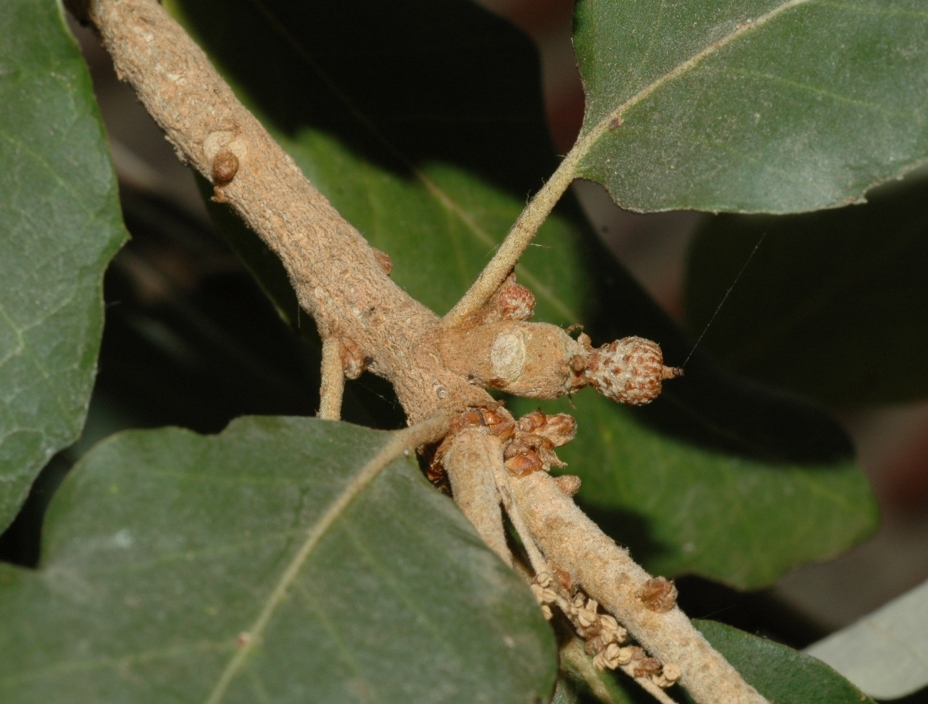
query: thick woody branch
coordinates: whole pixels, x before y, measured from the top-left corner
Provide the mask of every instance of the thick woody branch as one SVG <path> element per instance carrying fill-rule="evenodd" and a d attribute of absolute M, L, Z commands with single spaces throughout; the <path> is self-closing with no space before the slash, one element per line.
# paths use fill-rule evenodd
<path fill-rule="evenodd" d="M 526 523 L 549 562 L 567 570 L 579 581 L 585 591 L 618 619 L 648 652 L 665 664 L 674 663 L 682 669 L 681 683 L 699 704 L 766 704 L 766 700 L 718 653 L 707 642 L 678 607 L 674 606 L 667 611 L 654 610 L 639 595 L 650 576 L 592 522 L 559 488 L 555 480 L 545 472 L 537 472 L 511 481 L 512 491 Z"/>
<path fill-rule="evenodd" d="M 235 96 L 202 51 L 155 0 L 87 0 L 74 10 L 93 22 L 121 78 L 131 83 L 142 103 L 165 132 L 181 158 L 214 183 L 218 199 L 228 203 L 282 260 L 302 306 L 311 313 L 324 339 L 334 337 L 358 350 L 371 370 L 391 381 L 412 423 L 421 420 L 442 407 L 484 406 L 493 401 L 459 376 L 444 369 L 433 349 L 439 318 L 400 289 L 388 277 L 369 244 L 308 181 L 297 166 Z"/>
<path fill-rule="evenodd" d="M 391 381 L 411 424 L 444 411 L 497 407 L 492 398 L 449 363 L 454 356 L 453 345 L 439 348 L 442 335 L 475 315 L 500 284 L 573 176 L 573 157 L 569 157 L 522 218 L 492 266 L 444 322 L 394 284 L 363 237 L 337 213 L 239 101 L 192 40 L 154 0 L 71 0 L 75 12 L 95 25 L 120 77 L 132 84 L 141 101 L 185 161 L 214 183 L 217 199 L 228 204 L 282 260 L 301 304 L 312 315 L 326 344 L 327 389 L 337 388 L 338 354 L 353 376 L 365 367 Z M 636 601 L 635 592 L 648 576 L 563 495 L 549 475 L 541 472 L 511 481 L 514 506 L 546 558 L 575 574 L 587 592 L 615 614 L 655 657 L 681 665 L 684 684 L 701 703 L 759 704 L 764 701 L 702 638 L 678 609 L 657 615 Z M 584 343 L 583 364 L 570 364 L 576 354 L 566 356 L 566 375 L 579 375 L 608 395 L 632 403 L 646 402 L 666 375 L 655 350 L 646 352 L 655 376 L 644 388 L 619 363 L 629 354 L 619 347 L 601 352 L 598 363 Z M 483 477 L 451 478 L 460 503 L 468 492 L 493 491 L 493 498 L 481 497 L 481 506 L 493 505 L 498 526 L 490 540 L 506 560 L 494 474 L 486 471 Z M 326 414 L 334 418 L 337 391 L 326 391 Z M 493 368 L 489 386 L 508 379 L 508 366 L 501 375 Z M 486 465 L 485 458 L 462 457 L 458 464 Z M 570 353 L 581 340 L 565 342 Z M 493 462 L 499 461 L 500 447 L 494 447 Z"/>

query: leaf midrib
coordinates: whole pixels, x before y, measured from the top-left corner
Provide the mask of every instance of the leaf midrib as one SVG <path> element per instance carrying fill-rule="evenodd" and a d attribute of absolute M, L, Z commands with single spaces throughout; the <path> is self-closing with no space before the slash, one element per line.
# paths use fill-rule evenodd
<path fill-rule="evenodd" d="M 575 156 L 574 163 L 578 163 L 593 147 L 604 134 L 610 131 L 610 126 L 632 108 L 642 102 L 665 85 L 698 67 L 703 61 L 719 52 L 740 37 L 757 30 L 788 10 L 813 0 L 789 0 L 757 18 L 744 21 L 736 25 L 735 30 L 710 44 L 643 88 L 611 111 L 584 135 L 583 132 L 571 151 Z"/>
<path fill-rule="evenodd" d="M 265 600 L 257 617 L 250 627 L 242 631 L 249 636 L 229 661 L 206 700 L 205 704 L 220 704 L 231 683 L 241 670 L 249 656 L 261 639 L 277 607 L 285 598 L 288 589 L 295 580 L 312 553 L 338 518 L 342 516 L 348 507 L 394 459 L 398 458 L 403 452 L 430 440 L 446 425 L 446 419 L 439 416 L 395 433 L 391 437 L 334 499 L 317 521 L 308 527 L 305 540 L 291 559 L 274 588 Z"/>

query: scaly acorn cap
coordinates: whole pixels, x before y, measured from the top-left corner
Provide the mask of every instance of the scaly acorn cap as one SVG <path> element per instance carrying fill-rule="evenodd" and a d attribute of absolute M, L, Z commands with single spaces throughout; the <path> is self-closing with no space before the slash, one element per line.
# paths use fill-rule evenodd
<path fill-rule="evenodd" d="M 642 405 L 652 402 L 660 393 L 663 380 L 683 376 L 683 369 L 664 366 L 661 348 L 656 342 L 639 337 L 626 337 L 591 351 L 584 376 L 601 394 L 617 402 L 633 405 Z"/>

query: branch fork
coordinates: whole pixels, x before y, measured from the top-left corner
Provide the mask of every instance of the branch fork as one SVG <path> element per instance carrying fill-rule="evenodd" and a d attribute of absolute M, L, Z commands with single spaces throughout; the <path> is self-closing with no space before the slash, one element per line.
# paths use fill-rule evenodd
<path fill-rule="evenodd" d="M 580 484 L 575 477 L 552 477 L 544 470 L 561 465 L 554 450 L 572 437 L 576 425 L 562 417 L 530 415 L 516 422 L 484 389 L 499 389 L 535 398 L 554 398 L 590 385 L 619 402 L 646 403 L 659 393 L 662 382 L 681 373 L 664 365 L 657 344 L 631 337 L 596 349 L 584 334 L 575 339 L 556 326 L 528 322 L 535 304 L 530 292 L 510 277 L 513 267 L 576 173 L 582 150 L 573 150 L 523 212 L 488 267 L 454 309 L 442 320 L 388 279 L 389 259 L 373 249 L 312 185 L 232 92 L 202 52 L 155 0 L 69 0 L 73 13 L 95 26 L 120 78 L 130 82 L 181 158 L 214 183 L 214 199 L 228 204 L 283 262 L 302 307 L 313 316 L 324 342 L 321 417 L 339 418 L 344 378 L 367 368 L 391 382 L 411 424 L 451 414 L 458 418 L 439 448 L 438 459 L 459 504 L 489 545 L 504 561 L 517 567 L 502 523 L 504 509 L 523 541 L 535 577 L 542 581 L 555 564 L 588 595 L 574 616 L 582 629 L 607 620 L 600 608 L 631 634 L 661 666 L 657 670 L 643 657 L 631 674 L 638 678 L 675 675 L 671 664 L 680 666 L 680 681 L 699 703 L 759 704 L 764 701 L 700 635 L 675 605 L 667 611 L 653 610 L 639 593 L 652 578 L 578 509 L 571 498 Z M 603 647 L 600 663 L 625 660 L 617 637 Z"/>

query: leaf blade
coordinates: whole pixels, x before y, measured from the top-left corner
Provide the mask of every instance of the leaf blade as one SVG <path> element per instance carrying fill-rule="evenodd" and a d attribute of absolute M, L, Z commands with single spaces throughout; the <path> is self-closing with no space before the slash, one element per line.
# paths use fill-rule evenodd
<path fill-rule="evenodd" d="M 693 621 L 697 628 L 718 651 L 722 653 L 755 688 L 769 700 L 778 704 L 802 704 L 813 701 L 823 704 L 858 704 L 862 702 L 873 704 L 872 700 L 844 678 L 822 662 L 813 657 L 774 642 L 745 633 L 720 623 L 709 621 Z"/>
<path fill-rule="evenodd" d="M 882 699 L 898 699 L 925 687 L 928 683 L 928 641 L 926 634 L 928 607 L 928 581 L 893 600 L 849 626 L 806 648 L 805 652 L 828 664 L 870 695 Z"/>
<path fill-rule="evenodd" d="M 928 329 L 924 324 L 928 295 L 921 265 L 928 253 L 925 243 L 928 221 L 923 205 L 928 183 L 915 175 L 901 184 L 890 184 L 871 193 L 865 205 L 781 218 L 722 216 L 709 220 L 693 241 L 687 263 L 685 305 L 687 321 L 692 330 L 704 329 L 727 285 L 732 281 L 754 243 L 764 239 L 719 316 L 708 329 L 703 342 L 731 368 L 754 379 L 812 397 L 833 407 L 852 407 L 866 404 L 914 401 L 928 396 L 928 378 L 918 362 L 928 350 Z"/>
<path fill-rule="evenodd" d="M 98 447 L 69 478 L 51 507 L 48 548 L 38 575 L 14 569 L 0 576 L 7 646 L 18 639 L 33 644 L 0 666 L 0 689 L 15 702 L 57 690 L 56 701 L 86 701 L 98 696 L 109 701 L 204 701 L 231 659 L 247 648 L 248 660 L 232 674 L 224 701 L 253 701 L 259 689 L 276 701 L 367 701 L 366 694 L 388 701 L 526 701 L 530 691 L 541 697 L 553 687 L 556 662 L 552 636 L 526 587 L 485 548 L 453 505 L 429 486 L 411 461 L 396 459 L 339 510 L 338 515 L 289 581 L 289 594 L 274 604 L 261 635 L 247 630 L 259 620 L 320 517 L 358 480 L 359 469 L 390 442 L 391 435 L 313 419 L 251 418 L 238 420 L 219 436 L 202 437 L 176 429 L 124 433 Z M 61 677 L 69 678 L 67 692 L 61 690 Z"/>
<path fill-rule="evenodd" d="M 578 5 L 575 44 L 588 98 L 578 175 L 602 182 L 621 206 L 640 211 L 679 209 L 783 213 L 831 207 L 857 201 L 868 188 L 913 169 L 928 156 L 928 138 L 919 127 L 924 109 L 924 69 L 928 56 L 917 38 L 924 33 L 928 17 L 917 5 L 903 0 L 873 8 L 810 0 L 653 5 L 586 0 Z"/>
<path fill-rule="evenodd" d="M 33 480 L 54 452 L 75 442 L 82 428 L 93 381 L 103 322 L 102 273 L 108 262 L 128 236 L 122 223 L 114 174 L 87 70 L 56 3 L 14 0 L 0 7 L 0 24 L 8 30 L 0 54 L 0 101 L 5 105 L 0 117 L 0 271 L 0 385 L 4 397 L 0 420 L 0 529 L 9 524 L 22 504 Z"/>

